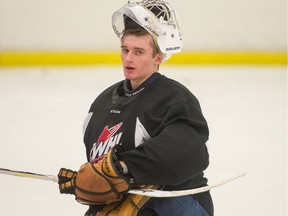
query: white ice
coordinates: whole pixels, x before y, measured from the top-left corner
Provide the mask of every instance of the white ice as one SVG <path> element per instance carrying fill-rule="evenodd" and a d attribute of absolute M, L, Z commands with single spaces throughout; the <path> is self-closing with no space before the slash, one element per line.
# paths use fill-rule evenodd
<path fill-rule="evenodd" d="M 159 72 L 183 83 L 197 96 L 201 104 L 203 112 L 210 126 L 210 139 L 209 143 L 210 157 L 210 167 L 206 170 L 206 175 L 211 183 L 239 174 L 243 171 L 247 171 L 247 176 L 238 180 L 213 190 L 212 194 L 215 206 L 215 216 L 287 216 L 287 68 L 282 66 L 276 67 L 250 67 L 246 66 L 214 67 L 181 67 L 163 66 Z M 0 68 L 0 167 L 5 168 L 56 175 L 61 167 L 71 168 L 77 170 L 80 165 L 85 162 L 85 151 L 82 139 L 82 123 L 93 100 L 103 89 L 123 78 L 120 65 L 113 67 L 91 67 L 55 68 L 51 67 L 17 68 Z M 0 216 L 56 216 L 76 216 L 83 215 L 87 208 L 76 202 L 72 196 L 59 194 L 57 183 L 33 179 L 10 176 L 0 174 L 0 189 L 1 193 Z"/>

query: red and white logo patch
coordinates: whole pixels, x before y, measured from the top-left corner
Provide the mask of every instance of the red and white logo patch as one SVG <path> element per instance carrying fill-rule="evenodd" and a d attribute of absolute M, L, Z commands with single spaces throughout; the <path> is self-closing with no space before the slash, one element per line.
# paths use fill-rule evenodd
<path fill-rule="evenodd" d="M 121 128 L 122 124 L 122 122 L 110 128 L 107 127 L 109 126 L 105 126 L 96 143 L 94 143 L 92 148 L 90 152 L 90 162 L 96 162 L 100 160 L 106 155 L 109 150 L 109 149 L 118 144 L 120 144 L 120 139 L 122 135 L 122 132 L 117 134 L 117 131 Z"/>

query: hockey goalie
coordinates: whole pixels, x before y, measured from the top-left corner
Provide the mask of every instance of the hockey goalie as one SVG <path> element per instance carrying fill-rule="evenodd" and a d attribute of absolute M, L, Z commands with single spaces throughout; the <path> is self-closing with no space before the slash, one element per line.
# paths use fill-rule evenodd
<path fill-rule="evenodd" d="M 89 206 L 85 216 L 100 216 L 104 215 L 119 216 L 213 216 L 213 204 L 209 191 L 197 194 L 177 197 L 153 198 L 128 193 L 129 190 L 137 188 L 155 188 L 166 191 L 191 189 L 206 186 L 208 182 L 203 173 L 209 164 L 209 156 L 206 145 L 209 135 L 207 123 L 202 113 L 198 99 L 184 85 L 160 73 L 160 65 L 168 60 L 170 56 L 182 51 L 182 36 L 179 24 L 178 16 L 173 8 L 167 2 L 160 0 L 145 0 L 138 2 L 129 2 L 112 15 L 112 27 L 120 42 L 120 53 L 123 69 L 123 79 L 109 87 L 96 97 L 89 110 L 83 126 L 87 163 L 83 162 L 78 171 L 61 168 L 58 175 L 60 192 L 64 194 L 73 194 L 79 203 Z"/>

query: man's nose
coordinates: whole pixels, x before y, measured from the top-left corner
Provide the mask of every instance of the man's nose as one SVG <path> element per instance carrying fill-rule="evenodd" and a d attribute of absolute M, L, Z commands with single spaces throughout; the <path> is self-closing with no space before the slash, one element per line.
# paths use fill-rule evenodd
<path fill-rule="evenodd" d="M 128 52 L 126 56 L 126 60 L 130 62 L 132 62 L 134 59 L 132 53 L 133 52 Z"/>

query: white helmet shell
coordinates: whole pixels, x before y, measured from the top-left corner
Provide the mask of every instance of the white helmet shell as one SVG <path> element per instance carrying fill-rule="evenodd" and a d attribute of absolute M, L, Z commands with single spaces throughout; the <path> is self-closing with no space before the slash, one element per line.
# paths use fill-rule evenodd
<path fill-rule="evenodd" d="M 136 28 L 135 26 L 141 27 L 148 31 L 152 35 L 154 39 L 157 43 L 162 53 L 168 56 L 175 53 L 181 52 L 182 48 L 182 38 L 179 23 L 178 17 L 176 13 L 171 7 L 168 3 L 161 0 L 144 0 L 140 2 L 129 2 L 121 8 L 114 13 L 112 17 L 112 26 L 114 31 L 119 38 L 123 37 L 122 36 L 123 30 L 130 28 Z M 132 20 L 134 24 L 128 23 L 126 19 Z"/>

